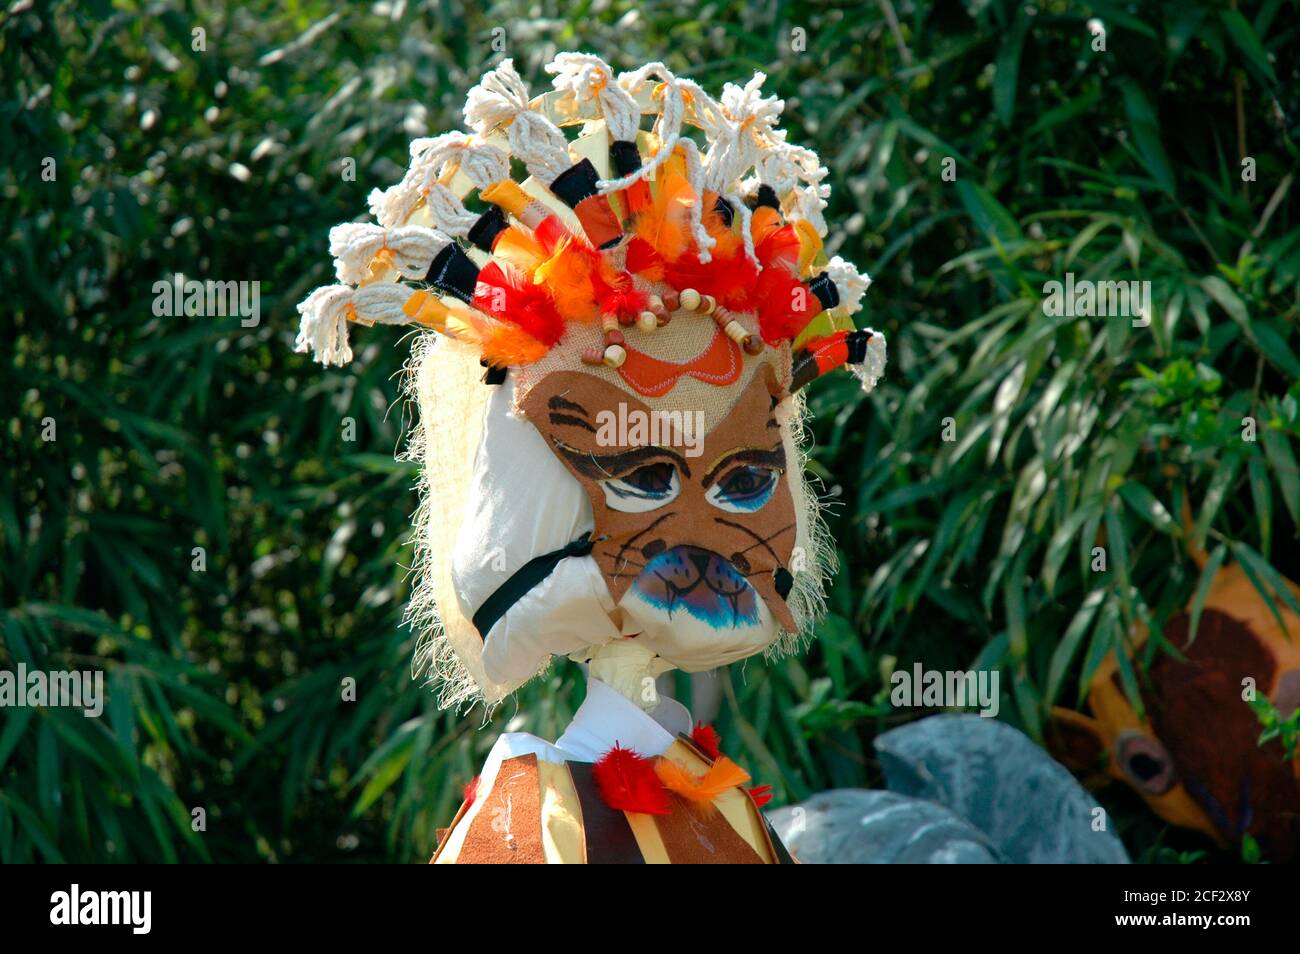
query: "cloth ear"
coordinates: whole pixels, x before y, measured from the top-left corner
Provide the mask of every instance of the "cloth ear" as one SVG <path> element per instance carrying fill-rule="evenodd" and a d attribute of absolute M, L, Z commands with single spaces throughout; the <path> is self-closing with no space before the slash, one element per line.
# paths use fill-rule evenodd
<path fill-rule="evenodd" d="M 495 624 L 485 636 L 482 663 L 487 677 L 500 682 L 521 682 L 535 675 L 553 654 L 561 657 L 617 639 L 621 633 L 611 620 L 614 604 L 599 568 L 590 556 L 563 559 L 544 580 L 521 597 Z"/>
<path fill-rule="evenodd" d="M 485 409 L 482 437 L 476 452 L 468 504 L 457 537 L 452 562 L 452 573 L 461 610 L 470 619 L 481 605 L 509 576 L 534 557 L 559 549 L 593 528 L 591 508 L 586 494 L 557 459 L 538 430 L 529 422 L 513 415 L 514 379 L 509 375 L 503 383 L 494 387 Z"/>
<path fill-rule="evenodd" d="M 530 559 L 560 549 L 594 528 L 588 496 L 546 445 L 546 441 L 531 423 L 513 415 L 514 381 L 510 376 L 493 390 L 485 408 L 482 435 L 475 457 L 471 491 L 452 555 L 451 572 L 459 609 L 465 619 L 472 619 L 484 602 Z M 526 681 L 544 667 L 550 655 L 563 655 L 619 636 L 609 617 L 613 604 L 594 561 L 586 556 L 562 559 L 545 580 L 518 600 L 482 637 L 484 674 L 497 683 Z"/>

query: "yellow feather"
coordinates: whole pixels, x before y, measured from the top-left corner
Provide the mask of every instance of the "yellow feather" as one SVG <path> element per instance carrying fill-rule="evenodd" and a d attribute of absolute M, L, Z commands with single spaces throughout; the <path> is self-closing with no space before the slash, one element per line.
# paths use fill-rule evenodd
<path fill-rule="evenodd" d="M 498 237 L 493 252 L 493 258 L 507 263 L 519 270 L 523 274 L 531 277 L 539 267 L 545 262 L 547 257 L 544 249 L 536 237 L 514 226 L 510 226 Z"/>

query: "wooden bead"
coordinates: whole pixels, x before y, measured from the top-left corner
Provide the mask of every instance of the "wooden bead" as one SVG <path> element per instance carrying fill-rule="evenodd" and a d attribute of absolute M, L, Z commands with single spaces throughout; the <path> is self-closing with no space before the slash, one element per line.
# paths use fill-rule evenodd
<path fill-rule="evenodd" d="M 675 311 L 681 306 L 679 296 L 675 293 L 668 293 L 663 299 L 664 312 L 669 313 Z"/>
<path fill-rule="evenodd" d="M 603 314 L 601 317 L 602 328 L 607 333 L 618 329 L 618 318 L 612 314 Z"/>
<path fill-rule="evenodd" d="M 647 333 L 656 330 L 659 326 L 659 319 L 652 311 L 643 311 L 639 316 L 637 322 L 638 328 L 643 332 Z"/>
<path fill-rule="evenodd" d="M 621 345 L 625 344 L 625 338 L 621 331 L 613 330 L 605 333 L 605 341 L 606 345 Z"/>
<path fill-rule="evenodd" d="M 748 335 L 747 331 L 739 321 L 733 319 L 727 322 L 723 329 L 726 335 L 732 340 L 738 344 L 742 344 L 744 340 Z"/>
<path fill-rule="evenodd" d="M 591 365 L 600 365 L 604 363 L 604 353 L 603 349 L 597 346 L 585 348 L 582 354 L 581 359 L 584 364 Z"/>
<path fill-rule="evenodd" d="M 699 292 L 692 288 L 688 288 L 681 291 L 679 295 L 679 302 L 682 309 L 694 311 L 699 309 L 701 302 L 701 297 Z"/>
<path fill-rule="evenodd" d="M 615 369 L 621 367 L 626 360 L 627 356 L 626 350 L 621 345 L 610 345 L 604 349 L 603 359 L 603 363 L 608 366 Z"/>
<path fill-rule="evenodd" d="M 658 312 L 664 310 L 664 300 L 657 295 L 650 295 L 647 302 L 649 310 L 653 312 Z"/>
<path fill-rule="evenodd" d="M 749 334 L 741 344 L 744 351 L 751 356 L 755 356 L 759 354 L 764 350 L 765 344 L 761 337 L 757 335 Z"/>
<path fill-rule="evenodd" d="M 713 314 L 717 307 L 716 299 L 710 295 L 705 295 L 703 298 L 703 302 L 701 310 L 706 314 Z"/>

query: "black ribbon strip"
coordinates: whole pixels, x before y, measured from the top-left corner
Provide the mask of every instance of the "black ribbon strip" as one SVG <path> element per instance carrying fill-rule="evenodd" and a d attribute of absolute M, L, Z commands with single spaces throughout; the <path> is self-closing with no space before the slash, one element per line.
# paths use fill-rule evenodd
<path fill-rule="evenodd" d="M 871 332 L 864 330 L 855 330 L 846 336 L 845 343 L 848 350 L 848 355 L 846 363 L 855 365 L 864 363 L 866 359 L 868 342 L 872 336 Z"/>
<path fill-rule="evenodd" d="M 769 207 L 779 211 L 780 207 L 780 202 L 773 188 L 767 184 L 760 184 L 755 194 L 749 198 L 748 202 L 753 210 L 762 207 Z"/>
<path fill-rule="evenodd" d="M 571 208 L 576 208 L 580 202 L 598 193 L 597 183 L 600 177 L 590 159 L 584 159 L 555 178 L 550 185 L 551 191 Z"/>
<path fill-rule="evenodd" d="M 610 144 L 610 155 L 612 164 L 619 177 L 624 177 L 641 168 L 642 162 L 636 142 L 616 140 Z"/>
<path fill-rule="evenodd" d="M 468 304 L 472 302 L 478 277 L 479 269 L 455 243 L 446 246 L 435 256 L 425 277 L 425 282 L 434 286 Z"/>
<path fill-rule="evenodd" d="M 507 220 L 504 212 L 498 206 L 493 206 L 481 215 L 467 233 L 468 240 L 477 247 L 486 252 L 492 252 L 494 243 L 498 234 L 507 227 Z"/>
<path fill-rule="evenodd" d="M 517 570 L 489 596 L 474 614 L 472 621 L 480 636 L 485 639 L 490 630 L 509 610 L 520 599 L 547 578 L 561 560 L 565 558 L 589 555 L 593 547 L 591 533 L 587 532 L 563 547 L 531 559 Z"/>
<path fill-rule="evenodd" d="M 808 282 L 808 288 L 818 299 L 822 305 L 824 310 L 829 310 L 837 306 L 840 300 L 838 290 L 829 275 L 823 272 Z"/>

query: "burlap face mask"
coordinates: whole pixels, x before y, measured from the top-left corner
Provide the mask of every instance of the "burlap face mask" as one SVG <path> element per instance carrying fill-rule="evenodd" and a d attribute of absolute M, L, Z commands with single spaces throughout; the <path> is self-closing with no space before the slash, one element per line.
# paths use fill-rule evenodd
<path fill-rule="evenodd" d="M 884 338 L 851 322 L 868 283 L 849 263 L 822 255 L 825 168 L 776 128 L 782 102 L 761 96 L 761 74 L 743 88 L 727 84 L 720 100 L 657 65 L 618 76 L 593 56 L 563 53 L 552 65 L 556 91 L 533 99 L 507 60 L 471 91 L 465 116 L 473 131 L 413 142 L 411 168 L 401 183 L 370 198 L 379 225 L 347 224 L 330 235 L 341 285 L 319 289 L 303 303 L 299 345 L 327 364 L 349 360 L 348 329 L 353 322 L 421 325 L 407 390 L 420 409 L 411 455 L 422 465 L 422 506 L 416 520 L 417 578 L 409 619 L 424 632 L 422 659 L 442 684 L 444 705 L 477 699 L 496 703 L 559 656 L 591 660 L 612 646 L 634 646 L 662 669 L 707 670 L 770 648 L 793 649 L 818 612 L 830 550 L 802 475 L 800 387 L 843 364 L 872 387 L 884 366 Z M 510 180 L 512 157 L 531 173 L 521 185 Z M 472 192 L 488 206 L 476 216 L 462 202 Z M 638 129 L 645 113 L 656 117 L 651 131 Z M 687 134 L 701 129 L 704 149 Z"/>
<path fill-rule="evenodd" d="M 621 389 L 581 372 L 555 372 L 532 389 L 524 405 L 527 415 L 589 498 L 594 517 L 593 554 L 621 616 L 617 621 L 624 634 L 642 641 L 672 665 L 690 671 L 713 667 L 760 651 L 776 638 L 779 626 L 792 633 L 798 629 L 786 600 L 793 584 L 791 565 L 798 531 L 786 443 L 775 413 L 781 393 L 770 367 L 750 379 L 731 408 L 707 434 L 696 434 L 690 411 L 677 419 L 634 399 Z"/>

